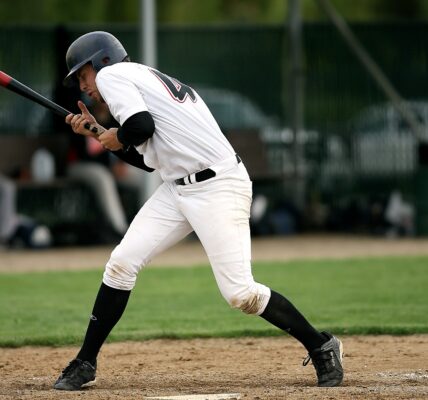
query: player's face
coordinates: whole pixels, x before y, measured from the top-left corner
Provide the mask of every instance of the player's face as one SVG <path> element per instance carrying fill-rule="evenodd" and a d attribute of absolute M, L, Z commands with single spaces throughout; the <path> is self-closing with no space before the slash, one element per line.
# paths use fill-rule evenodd
<path fill-rule="evenodd" d="M 86 93 L 88 96 L 97 101 L 102 102 L 102 98 L 97 88 L 95 79 L 97 74 L 91 64 L 86 64 L 81 68 L 77 71 L 76 75 L 78 79 L 79 85 L 81 91 Z"/>

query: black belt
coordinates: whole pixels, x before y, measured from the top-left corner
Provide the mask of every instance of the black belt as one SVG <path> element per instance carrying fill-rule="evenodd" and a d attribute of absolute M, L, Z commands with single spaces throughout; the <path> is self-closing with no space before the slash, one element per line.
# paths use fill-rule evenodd
<path fill-rule="evenodd" d="M 207 180 L 216 176 L 216 172 L 213 170 L 209 168 L 203 170 L 191 175 L 194 175 L 195 179 L 195 182 L 191 181 L 190 175 L 185 177 L 174 180 L 177 185 L 183 185 L 190 184 L 198 182 L 201 182 Z M 236 159 L 239 165 L 242 161 L 238 154 L 236 154 Z"/>

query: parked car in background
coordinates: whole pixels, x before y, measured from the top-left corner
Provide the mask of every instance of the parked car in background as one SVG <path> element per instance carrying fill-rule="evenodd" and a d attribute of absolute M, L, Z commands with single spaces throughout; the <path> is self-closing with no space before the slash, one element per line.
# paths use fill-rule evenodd
<path fill-rule="evenodd" d="M 418 145 L 419 141 L 410 127 L 392 103 L 388 102 L 370 106 L 362 111 L 350 122 L 349 127 L 352 140 L 354 171 L 364 175 L 375 175 L 408 174 L 414 172 L 417 166 Z M 428 140 L 428 101 L 414 101 L 405 103 L 414 113 Z"/>
<path fill-rule="evenodd" d="M 251 140 L 254 144 L 255 150 L 259 152 L 258 158 L 265 156 L 271 173 L 285 176 L 293 174 L 294 168 L 294 137 L 291 129 L 281 125 L 278 117 L 266 115 L 257 104 L 247 97 L 235 91 L 224 89 L 192 85 L 207 105 L 223 131 L 237 149 L 244 146 L 250 151 Z M 319 137 L 318 131 L 308 130 L 302 130 L 298 136 L 298 142 L 301 148 L 299 167 L 301 173 L 305 173 L 310 166 L 306 154 L 308 146 L 316 145 Z M 267 154 L 262 155 L 263 151 Z"/>
<path fill-rule="evenodd" d="M 237 92 L 226 89 L 217 88 L 192 85 L 205 102 L 223 130 L 250 129 L 263 129 L 272 125 L 277 125 L 276 119 L 272 117 L 268 117 L 252 100 Z"/>

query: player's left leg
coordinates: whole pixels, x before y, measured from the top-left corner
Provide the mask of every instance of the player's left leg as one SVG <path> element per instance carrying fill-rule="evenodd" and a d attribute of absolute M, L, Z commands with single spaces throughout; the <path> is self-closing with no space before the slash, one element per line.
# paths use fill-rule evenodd
<path fill-rule="evenodd" d="M 317 365 L 318 354 L 322 354 L 321 359 L 327 360 L 325 356 L 327 350 L 329 355 L 327 365 L 329 372 L 326 383 L 325 373 L 319 380 L 319 385 L 338 385 L 342 379 L 341 362 L 341 349 L 336 351 L 336 339 L 316 330 L 294 306 L 285 297 L 261 284 L 254 281 L 251 270 L 251 250 L 249 222 L 252 189 L 249 181 L 245 179 L 246 172 L 244 166 L 238 166 L 236 171 L 223 180 L 218 179 L 187 186 L 182 189 L 181 198 L 183 211 L 200 239 L 208 255 L 219 289 L 226 300 L 232 307 L 237 308 L 248 314 L 259 315 L 269 322 L 292 335 L 304 345 L 312 357 L 317 370 L 323 370 L 327 362 Z M 333 380 L 330 373 L 335 364 L 341 371 L 333 372 Z"/>

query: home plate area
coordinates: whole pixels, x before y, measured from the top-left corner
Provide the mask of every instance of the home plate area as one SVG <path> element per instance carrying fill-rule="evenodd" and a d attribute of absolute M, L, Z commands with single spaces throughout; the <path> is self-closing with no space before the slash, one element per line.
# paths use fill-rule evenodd
<path fill-rule="evenodd" d="M 237 400 L 241 399 L 240 393 L 231 393 L 229 394 L 225 393 L 222 394 L 202 394 L 194 395 L 188 394 L 190 395 L 167 396 L 145 397 L 146 400 Z"/>

